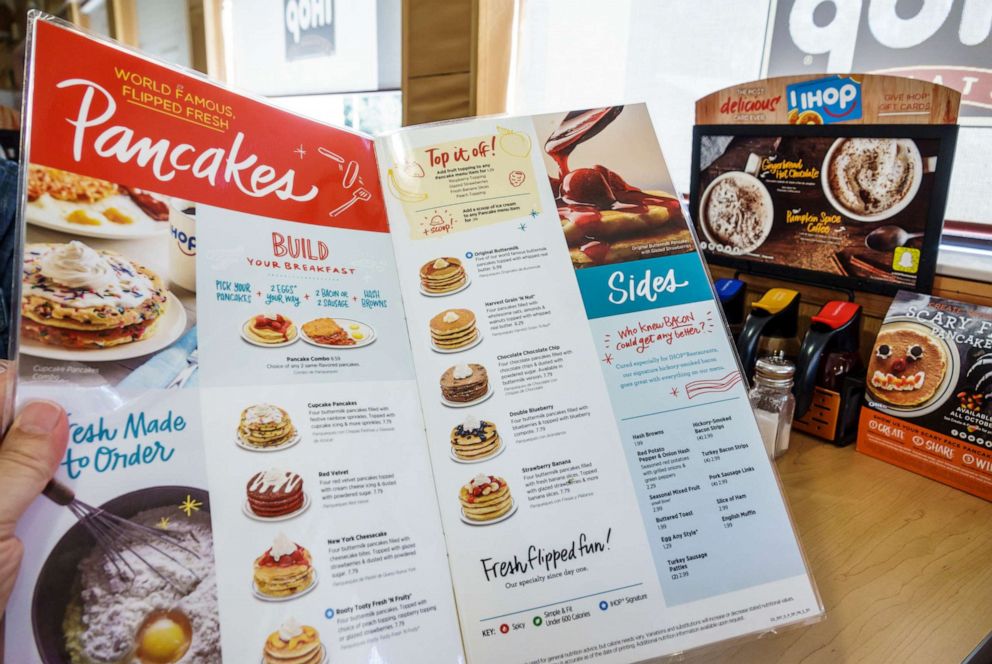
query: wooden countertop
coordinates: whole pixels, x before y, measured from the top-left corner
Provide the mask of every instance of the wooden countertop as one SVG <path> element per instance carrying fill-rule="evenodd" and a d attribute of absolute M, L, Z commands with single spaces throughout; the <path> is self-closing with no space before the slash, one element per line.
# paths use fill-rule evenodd
<path fill-rule="evenodd" d="M 853 445 L 840 449 L 795 432 L 788 452 L 776 462 L 788 502 L 826 611 L 826 617 L 816 624 L 792 629 L 751 642 L 712 650 L 687 658 L 687 662 L 842 664 L 853 663 L 960 663 L 992 630 L 992 503 L 856 452 Z"/>

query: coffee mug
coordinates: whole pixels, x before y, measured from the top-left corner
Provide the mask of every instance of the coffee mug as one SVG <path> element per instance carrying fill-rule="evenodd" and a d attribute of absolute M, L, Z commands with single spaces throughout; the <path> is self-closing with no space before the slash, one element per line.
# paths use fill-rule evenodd
<path fill-rule="evenodd" d="M 699 209 L 700 225 L 708 244 L 708 248 L 714 252 L 735 255 L 750 253 L 762 245 L 767 239 L 771 231 L 774 213 L 773 201 L 763 182 L 756 177 L 761 167 L 762 157 L 753 153 L 749 155 L 744 171 L 728 171 L 716 177 L 706 188 L 701 196 Z M 716 237 L 715 233 L 710 227 L 710 223 L 707 212 L 711 195 L 716 186 L 728 179 L 736 181 L 739 186 L 753 188 L 760 192 L 763 203 L 765 214 L 759 236 L 752 242 L 743 246 L 734 246 L 726 245 Z"/>
<path fill-rule="evenodd" d="M 873 215 L 864 215 L 850 209 L 837 199 L 830 182 L 830 169 L 837 150 L 847 141 L 863 139 L 839 138 L 831 145 L 826 154 L 821 167 L 821 186 L 825 196 L 832 206 L 843 215 L 853 220 L 864 222 L 875 222 L 888 219 L 902 211 L 911 203 L 919 189 L 923 173 L 932 173 L 936 166 L 937 157 L 922 158 L 917 145 L 911 139 L 889 139 L 906 148 L 913 168 L 913 176 L 909 187 L 905 194 L 895 203 L 889 207 Z"/>
<path fill-rule="evenodd" d="M 170 278 L 171 282 L 183 288 L 196 292 L 196 235 L 195 204 L 179 200 L 173 200 L 170 209 L 169 221 L 170 225 L 170 241 L 169 260 Z"/>

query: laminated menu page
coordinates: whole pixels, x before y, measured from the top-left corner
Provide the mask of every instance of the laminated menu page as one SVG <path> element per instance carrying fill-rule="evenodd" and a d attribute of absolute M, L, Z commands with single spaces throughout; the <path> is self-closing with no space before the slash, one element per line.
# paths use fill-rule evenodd
<path fill-rule="evenodd" d="M 29 33 L 22 183 L 23 251 L 19 303 L 19 399 L 57 399 L 70 414 L 70 442 L 54 481 L 17 526 L 26 554 L 7 613 L 5 662 L 90 663 L 626 662 L 653 658 L 815 619 L 823 612 L 747 401 L 744 384 L 694 238 L 668 177 L 646 110 L 640 105 L 531 117 L 482 119 L 399 131 L 377 139 L 302 118 L 48 18 L 34 18 Z"/>

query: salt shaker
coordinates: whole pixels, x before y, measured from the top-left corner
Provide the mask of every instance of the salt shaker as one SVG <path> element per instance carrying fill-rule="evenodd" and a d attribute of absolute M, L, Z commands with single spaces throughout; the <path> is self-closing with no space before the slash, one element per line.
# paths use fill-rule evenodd
<path fill-rule="evenodd" d="M 765 448 L 770 458 L 776 458 L 785 452 L 788 448 L 795 403 L 792 390 L 795 368 L 792 362 L 782 357 L 774 356 L 758 359 L 755 366 L 754 385 L 749 394 L 749 399 L 756 418 Z"/>

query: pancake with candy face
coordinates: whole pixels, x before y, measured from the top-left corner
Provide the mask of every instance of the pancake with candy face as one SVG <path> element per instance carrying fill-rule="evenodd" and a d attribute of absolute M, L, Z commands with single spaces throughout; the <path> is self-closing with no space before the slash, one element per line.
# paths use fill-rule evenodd
<path fill-rule="evenodd" d="M 934 397 L 944 378 L 948 362 L 942 344 L 930 334 L 912 328 L 898 327 L 880 331 L 875 343 L 867 371 L 868 387 L 871 394 L 880 401 L 899 407 L 908 408 L 920 406 Z"/>

